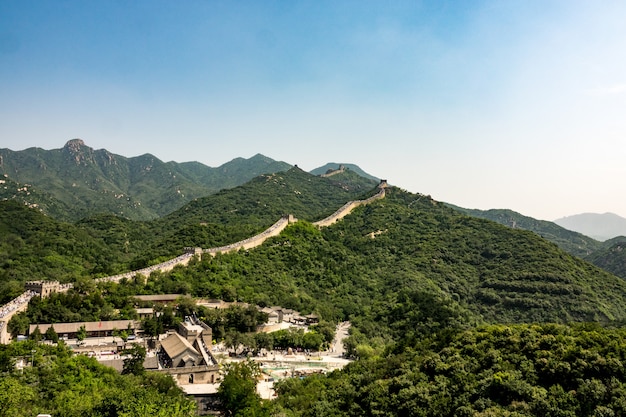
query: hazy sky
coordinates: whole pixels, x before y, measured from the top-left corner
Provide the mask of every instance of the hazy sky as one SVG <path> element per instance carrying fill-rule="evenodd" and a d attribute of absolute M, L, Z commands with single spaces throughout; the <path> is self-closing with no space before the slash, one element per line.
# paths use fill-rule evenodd
<path fill-rule="evenodd" d="M 546 221 L 581 212 L 613 212 L 626 218 L 626 2 L 573 0 L 467 1 L 170 1 L 0 0 L 0 147 L 21 150 L 30 147 L 57 149 L 73 138 L 81 138 L 89 146 L 129 157 L 150 153 L 165 161 L 197 161 L 216 167 L 234 158 L 261 154 L 311 170 L 328 162 L 349 162 L 404 189 L 469 208 L 508 208 Z"/>

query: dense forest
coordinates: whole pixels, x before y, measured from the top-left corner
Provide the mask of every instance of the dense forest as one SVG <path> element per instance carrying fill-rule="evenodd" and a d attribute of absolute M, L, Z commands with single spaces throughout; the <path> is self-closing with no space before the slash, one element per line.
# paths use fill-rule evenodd
<path fill-rule="evenodd" d="M 32 302 L 26 313 L 16 315 L 10 327 L 22 330 L 32 323 L 134 317 L 132 295 L 167 293 L 244 302 L 261 306 L 276 305 L 318 315 L 323 321 L 310 335 L 279 333 L 271 339 L 254 337 L 249 332 L 259 318 L 250 312 L 233 312 L 218 316 L 182 299 L 178 310 L 162 315 L 169 323 L 147 323 L 154 330 L 170 325 L 191 309 L 215 328 L 218 337 L 232 345 L 243 343 L 255 347 L 320 346 L 332 339 L 332 324 L 349 319 L 353 326 L 346 342 L 347 354 L 357 360 L 341 372 L 281 382 L 278 399 L 268 405 L 250 393 L 243 409 L 231 410 L 231 415 L 273 415 L 280 416 L 337 415 L 493 416 L 497 415 L 602 416 L 624 414 L 624 333 L 626 281 L 569 254 L 532 231 L 513 229 L 491 221 L 468 216 L 426 196 L 390 187 L 385 198 L 358 208 L 338 223 L 322 229 L 310 223 L 332 213 L 345 202 L 374 194 L 373 185 L 350 172 L 323 179 L 294 168 L 285 173 L 260 176 L 246 184 L 194 202 L 165 217 L 151 222 L 135 222 L 108 215 L 88 218 L 74 224 L 57 222 L 11 202 L 3 202 L 0 226 L 5 233 L 1 253 L 3 294 L 17 294 L 23 281 L 40 275 L 76 283 L 73 291 Z M 192 260 L 188 266 L 120 282 L 95 284 L 90 278 L 142 267 L 179 254 L 182 246 L 212 247 L 235 241 L 259 232 L 287 212 L 300 220 L 256 249 Z M 236 369 L 234 385 L 248 386 L 254 370 Z M 24 383 L 15 375 L 15 390 Z"/>
<path fill-rule="evenodd" d="M 179 417 L 195 415 L 195 403 L 187 398 L 169 375 L 142 372 L 119 374 L 113 369 L 100 364 L 95 359 L 80 355 L 73 355 L 70 349 L 62 343 L 56 346 L 49 346 L 27 341 L 0 346 L 0 415 L 4 417 L 34 416 L 40 413 L 56 416 L 79 417 L 90 416 L 94 417 L 117 416 L 137 417 L 144 416 Z M 17 360 L 25 364 L 20 371 L 16 371 L 15 366 Z"/>
<path fill-rule="evenodd" d="M 624 366 L 626 355 L 626 331 L 622 328 L 606 328 L 590 324 L 567 325 L 545 324 L 483 326 L 462 331 L 449 329 L 421 338 L 404 338 L 380 355 L 355 362 L 343 370 L 329 375 L 285 380 L 279 384 L 275 415 L 294 416 L 430 416 L 434 417 L 455 416 L 540 416 L 553 417 L 618 416 L 626 414 L 626 370 Z"/>

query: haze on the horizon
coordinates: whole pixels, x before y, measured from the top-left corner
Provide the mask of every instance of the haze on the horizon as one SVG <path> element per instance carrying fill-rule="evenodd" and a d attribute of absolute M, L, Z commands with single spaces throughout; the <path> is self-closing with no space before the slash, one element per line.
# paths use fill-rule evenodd
<path fill-rule="evenodd" d="M 612 212 L 626 218 L 626 198 L 622 197 L 626 172 L 626 3 L 614 1 L 371 1 L 232 2 L 222 1 L 39 1 L 0 2 L 0 149 L 61 148 L 69 138 L 82 138 L 88 146 L 126 156 L 150 153 L 166 161 L 198 161 L 213 166 L 258 153 L 311 170 L 330 161 L 355 163 L 368 172 L 405 189 L 468 208 L 508 208 L 532 217 L 549 220 L 582 212 Z"/>

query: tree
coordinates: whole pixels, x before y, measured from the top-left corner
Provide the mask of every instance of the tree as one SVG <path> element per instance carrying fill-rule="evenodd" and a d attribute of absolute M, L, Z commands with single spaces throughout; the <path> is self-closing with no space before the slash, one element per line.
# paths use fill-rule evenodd
<path fill-rule="evenodd" d="M 46 340 L 52 341 L 54 343 L 58 343 L 59 339 L 59 337 L 55 330 L 53 326 L 49 326 L 45 333 L 45 336 Z"/>
<path fill-rule="evenodd" d="M 39 326 L 37 326 L 34 330 L 29 336 L 30 339 L 35 341 L 38 342 L 42 340 L 43 338 L 43 336 L 40 330 Z"/>
<path fill-rule="evenodd" d="M 182 296 L 177 299 L 177 307 L 176 307 L 180 317 L 184 318 L 193 315 L 197 308 L 196 305 L 196 301 L 192 297 L 186 296 Z"/>
<path fill-rule="evenodd" d="M 21 312 L 12 316 L 8 324 L 8 330 L 12 337 L 16 337 L 18 335 L 24 335 L 28 332 L 30 321 L 28 317 L 25 312 Z"/>
<path fill-rule="evenodd" d="M 143 365 L 146 355 L 146 349 L 140 345 L 135 344 L 134 343 L 132 347 L 124 350 L 123 353 L 128 356 L 123 360 L 123 366 L 122 375 L 130 374 L 137 375 L 142 375 L 145 373 L 145 369 Z"/>
<path fill-rule="evenodd" d="M 149 317 L 144 319 L 142 323 L 142 327 L 144 331 L 144 334 L 153 338 L 156 338 L 159 334 L 164 333 L 164 327 L 162 322 L 155 317 Z"/>
<path fill-rule="evenodd" d="M 76 336 L 78 343 L 79 344 L 80 344 L 84 341 L 87 336 L 85 325 L 81 325 L 78 331 L 77 332 Z"/>
<path fill-rule="evenodd" d="M 256 334 L 255 333 L 254 338 L 256 342 L 257 348 L 261 349 L 272 350 L 274 346 L 274 340 L 272 335 L 268 333 L 261 332 Z"/>
<path fill-rule="evenodd" d="M 37 396 L 33 388 L 28 385 L 17 380 L 17 379 L 10 376 L 7 376 L 0 379 L 0 416 L 7 417 L 17 417 L 27 415 L 34 415 L 30 413 L 32 407 L 33 401 L 37 399 Z"/>
<path fill-rule="evenodd" d="M 228 416 L 269 416 L 269 412 L 263 407 L 260 396 L 256 393 L 256 387 L 257 379 L 261 374 L 260 368 L 256 362 L 247 359 L 246 361 L 227 364 L 225 369 L 227 373 L 220 385 L 218 389 L 218 395 Z"/>

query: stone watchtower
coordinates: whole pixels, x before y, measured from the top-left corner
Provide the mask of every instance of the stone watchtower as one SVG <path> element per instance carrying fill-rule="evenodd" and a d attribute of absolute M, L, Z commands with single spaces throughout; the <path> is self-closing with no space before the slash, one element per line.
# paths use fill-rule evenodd
<path fill-rule="evenodd" d="M 200 257 L 201 257 L 202 253 L 202 248 L 196 247 L 185 247 L 184 250 L 185 253 L 194 255 Z"/>
<path fill-rule="evenodd" d="M 25 283 L 25 289 L 31 291 L 36 292 L 41 297 L 48 297 L 52 293 L 59 292 L 60 286 L 59 281 L 30 281 Z"/>

